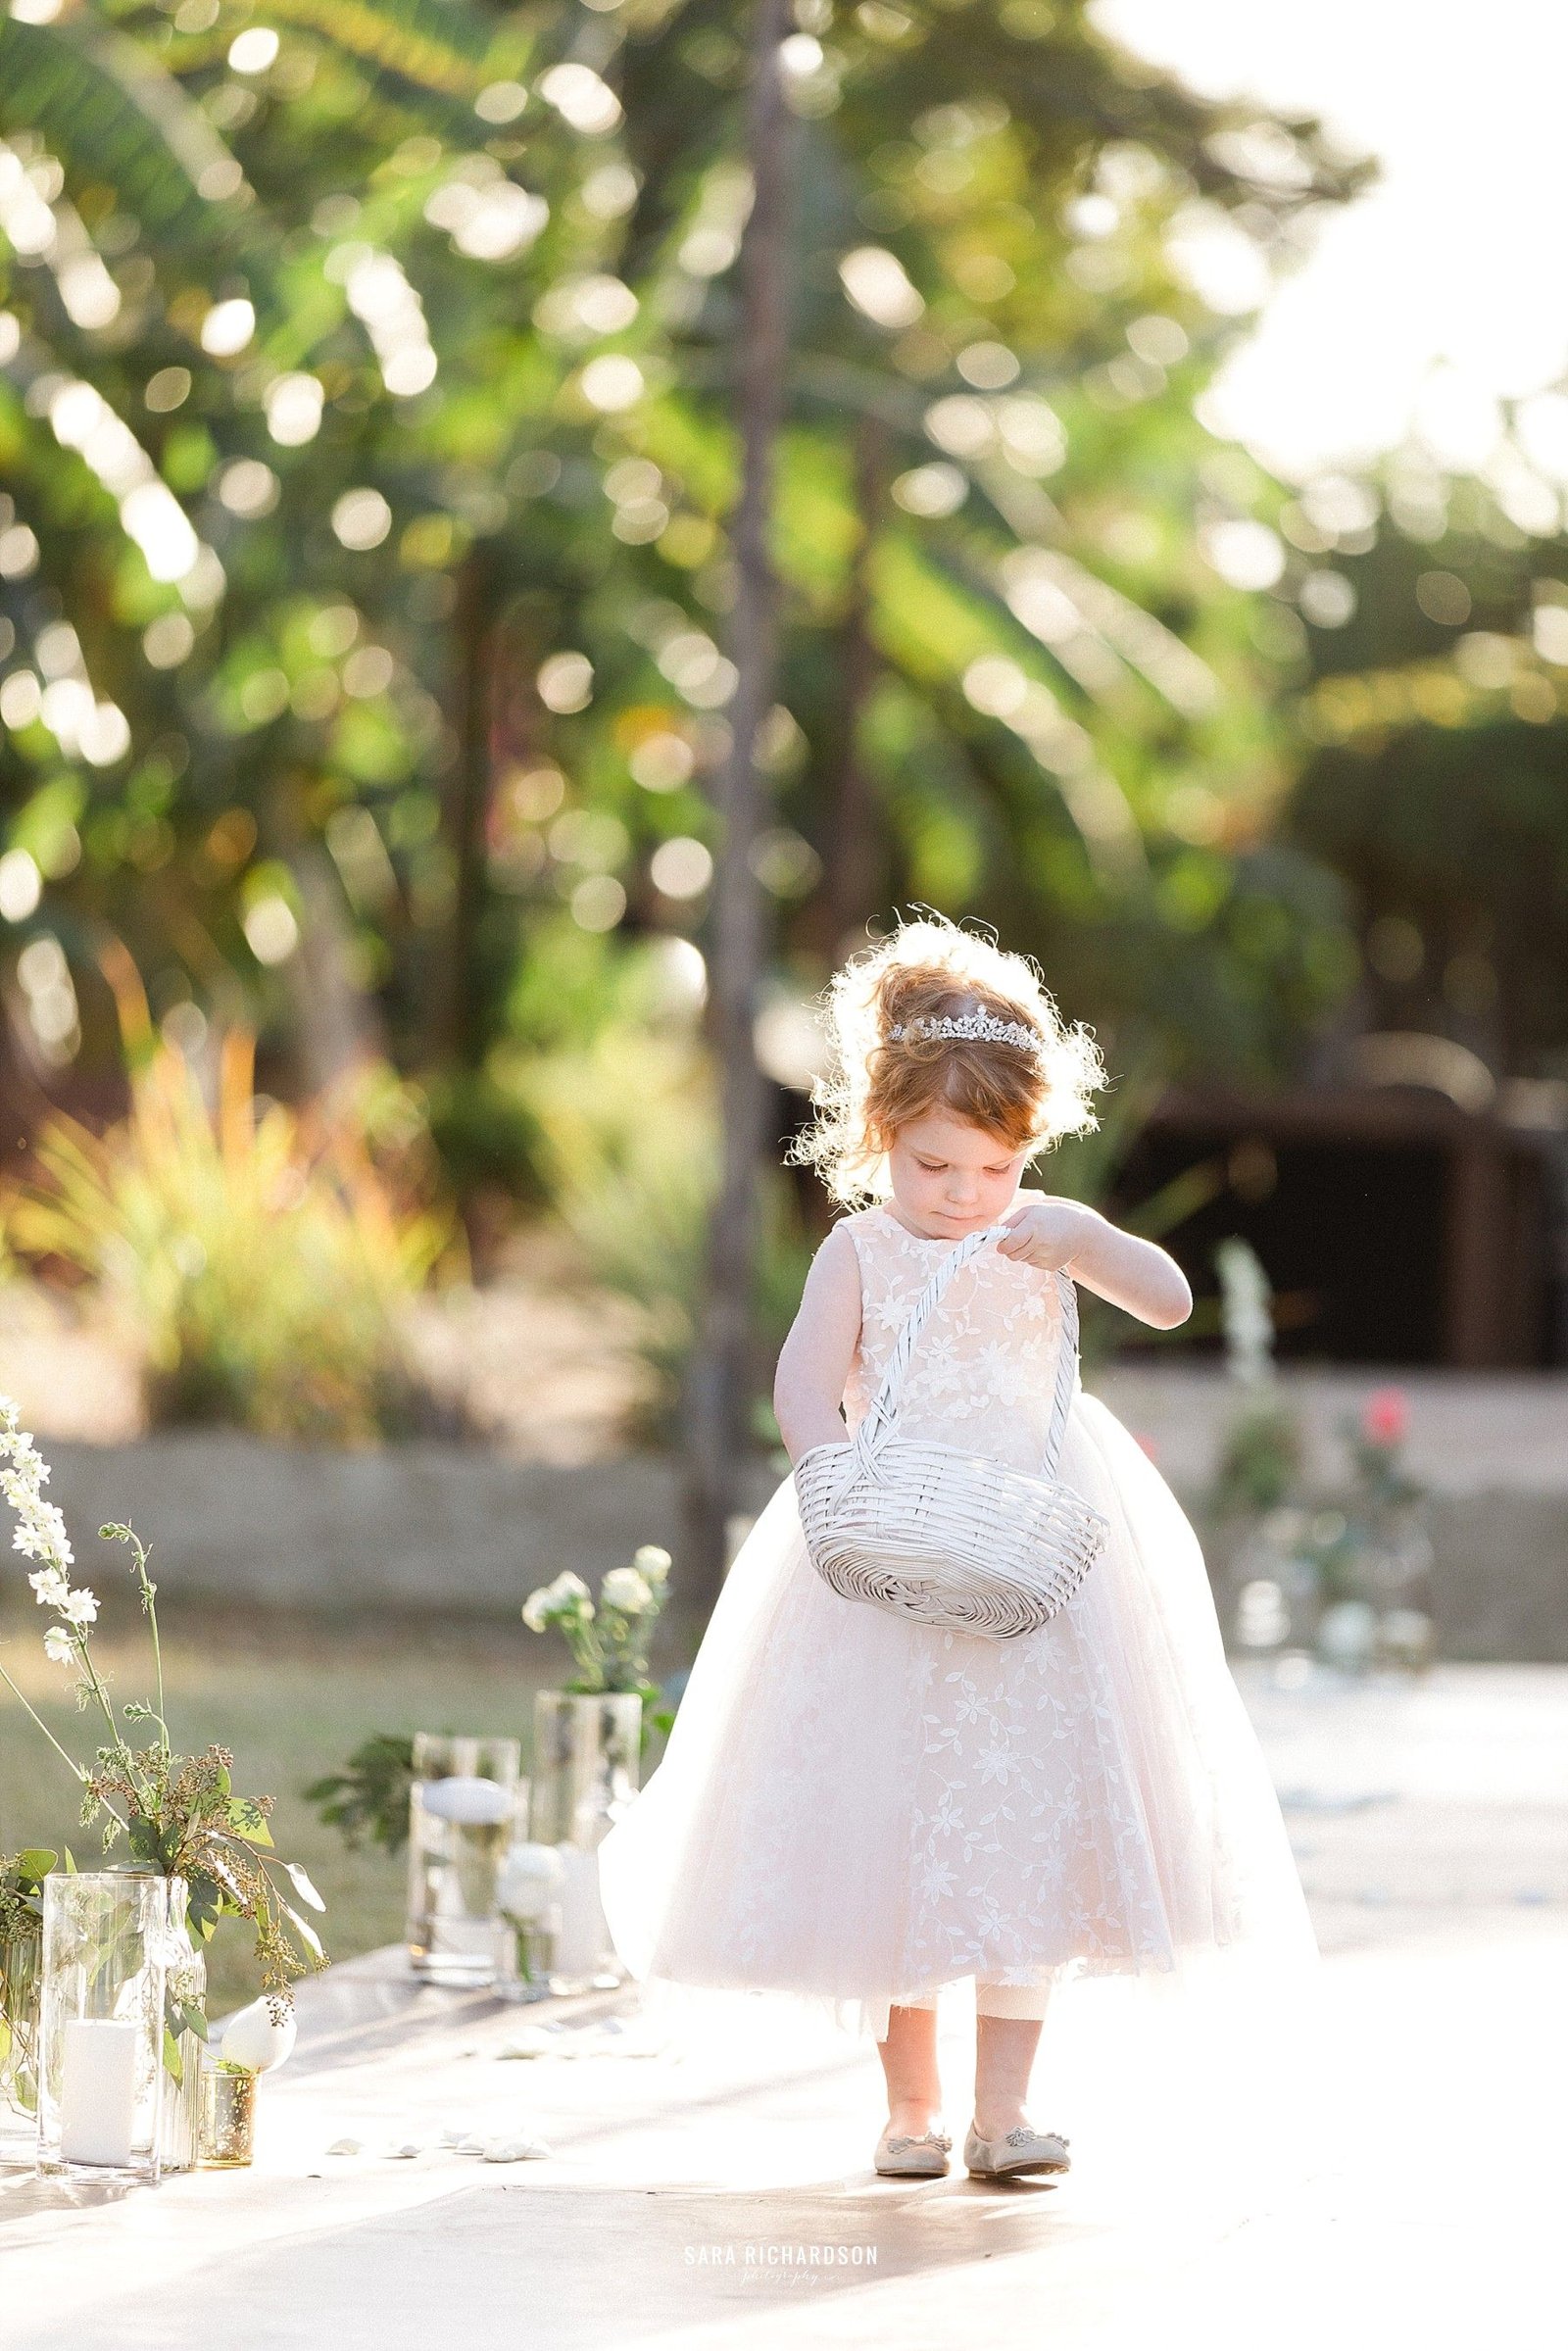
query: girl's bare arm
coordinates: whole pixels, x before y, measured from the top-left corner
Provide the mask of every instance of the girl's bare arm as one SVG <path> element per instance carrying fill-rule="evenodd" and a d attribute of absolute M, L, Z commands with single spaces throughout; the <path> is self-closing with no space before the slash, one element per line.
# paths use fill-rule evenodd
<path fill-rule="evenodd" d="M 1158 1329 L 1174 1328 L 1187 1319 L 1193 1308 L 1192 1291 L 1175 1259 L 1157 1245 L 1122 1230 L 1084 1203 L 1027 1192 L 1008 1219 L 1015 1233 L 998 1245 L 1001 1252 L 1051 1270 L 1061 1270 L 1139 1320 Z"/>
<path fill-rule="evenodd" d="M 839 1405 L 860 1332 L 861 1308 L 858 1265 L 853 1239 L 842 1224 L 835 1227 L 814 1257 L 803 1293 L 801 1306 L 779 1355 L 773 1393 L 775 1414 L 792 1464 L 814 1445 L 849 1442 Z"/>

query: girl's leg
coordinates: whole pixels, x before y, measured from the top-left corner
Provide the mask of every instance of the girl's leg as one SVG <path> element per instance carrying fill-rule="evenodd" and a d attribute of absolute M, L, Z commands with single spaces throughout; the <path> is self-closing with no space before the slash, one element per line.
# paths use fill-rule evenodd
<path fill-rule="evenodd" d="M 941 2110 L 941 2093 L 937 2060 L 937 2009 L 934 2001 L 924 2005 L 897 2005 L 890 2007 L 888 2037 L 877 2044 L 886 2079 L 889 2109 L 888 2133 L 920 2137 L 938 2124 Z"/>
<path fill-rule="evenodd" d="M 1051 1985 L 1023 1987 L 989 1984 L 982 1981 L 976 1987 L 976 2062 L 974 2123 L 979 2137 L 992 2141 L 1026 2123 L 1025 2104 Z"/>

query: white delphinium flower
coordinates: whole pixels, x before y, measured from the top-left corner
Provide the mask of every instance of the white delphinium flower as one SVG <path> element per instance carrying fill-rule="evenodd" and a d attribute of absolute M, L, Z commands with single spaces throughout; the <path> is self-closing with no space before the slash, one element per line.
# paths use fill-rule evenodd
<path fill-rule="evenodd" d="M 51 1473 L 29 1435 L 21 1426 L 20 1409 L 14 1399 L 0 1396 L 0 1489 L 18 1518 L 12 1546 L 25 1556 L 39 1560 L 44 1576 L 62 1580 L 74 1558 L 60 1510 L 43 1498 L 42 1489 Z M 40 1604 L 55 1604 L 52 1597 L 39 1591 Z"/>
<path fill-rule="evenodd" d="M 655 1606 L 655 1597 L 650 1584 L 636 1567 L 620 1567 L 606 1573 L 601 1588 L 601 1597 L 604 1604 L 627 1615 L 642 1615 Z"/>
<path fill-rule="evenodd" d="M 21 1425 L 20 1409 L 14 1400 L 0 1396 L 0 1489 L 16 1516 L 12 1547 L 40 1564 L 27 1578 L 39 1605 L 54 1611 L 64 1622 L 45 1634 L 45 1652 L 52 1662 L 65 1663 L 74 1654 L 75 1633 L 95 1622 L 99 1606 L 91 1590 L 72 1587 L 68 1571 L 75 1563 L 62 1514 L 42 1494 L 51 1473 L 29 1434 Z"/>
<path fill-rule="evenodd" d="M 1222 1322 L 1230 1374 L 1242 1387 L 1267 1386 L 1273 1376 L 1274 1326 L 1270 1308 L 1271 1289 L 1263 1268 L 1252 1248 L 1236 1237 L 1222 1243 L 1213 1252 L 1222 1287 Z"/>

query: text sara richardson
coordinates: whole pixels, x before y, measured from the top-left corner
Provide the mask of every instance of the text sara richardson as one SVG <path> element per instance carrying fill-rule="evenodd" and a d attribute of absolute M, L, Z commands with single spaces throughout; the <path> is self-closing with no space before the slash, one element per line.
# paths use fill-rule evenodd
<path fill-rule="evenodd" d="M 685 2265 L 706 2268 L 786 2267 L 816 2268 L 876 2265 L 878 2248 L 874 2243 L 807 2244 L 782 2241 L 763 2242 L 732 2240 L 714 2243 L 687 2243 L 683 2249 Z"/>

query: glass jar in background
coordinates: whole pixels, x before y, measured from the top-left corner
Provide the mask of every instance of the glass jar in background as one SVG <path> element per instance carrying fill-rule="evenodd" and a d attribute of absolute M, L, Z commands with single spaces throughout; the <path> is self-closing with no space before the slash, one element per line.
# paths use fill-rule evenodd
<path fill-rule="evenodd" d="M 412 1968 L 428 1982 L 476 1987 L 494 1983 L 503 1965 L 503 1929 L 496 1897 L 500 1867 L 526 1818 L 528 1784 L 520 1775 L 520 1742 L 514 1739 L 420 1734 L 415 1736 L 408 1864 L 407 1938 Z"/>

